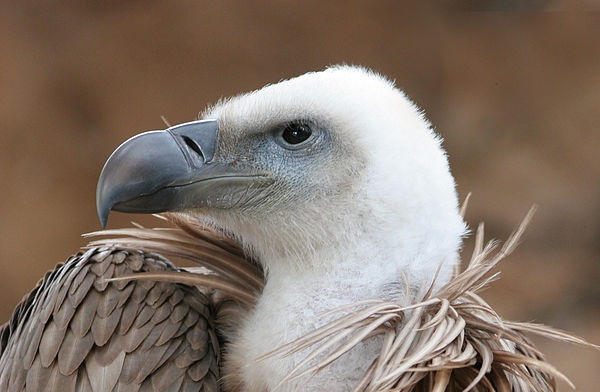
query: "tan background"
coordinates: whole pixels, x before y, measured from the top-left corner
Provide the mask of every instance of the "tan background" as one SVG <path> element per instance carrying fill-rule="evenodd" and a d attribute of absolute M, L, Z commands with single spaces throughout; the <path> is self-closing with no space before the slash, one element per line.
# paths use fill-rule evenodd
<path fill-rule="evenodd" d="M 600 151 L 600 15 L 587 12 L 595 2 L 573 8 L 556 1 L 502 2 L 461 1 L 444 8 L 423 2 L 376 1 L 348 1 L 344 2 L 238 1 L 180 1 L 9 1 L 0 3 L 0 277 L 0 320 L 7 319 L 14 305 L 48 269 L 86 243 L 79 235 L 99 228 L 94 205 L 95 181 L 108 154 L 124 139 L 141 130 L 163 128 L 162 115 L 172 124 L 193 119 L 208 102 L 330 64 L 343 62 L 367 65 L 393 78 L 426 112 L 444 138 L 461 196 L 474 192 L 467 220 L 473 225 L 485 219 L 489 236 L 505 238 L 534 202 L 540 207 L 521 248 L 503 265 L 503 277 L 486 296 L 506 318 L 537 321 L 568 329 L 600 344 Z M 551 359 L 575 381 L 581 391 L 595 391 L 600 382 L 600 353 L 592 350 L 541 342 Z M 139 217 L 112 215 L 109 227 L 125 226 L 131 220 L 150 222 Z"/>

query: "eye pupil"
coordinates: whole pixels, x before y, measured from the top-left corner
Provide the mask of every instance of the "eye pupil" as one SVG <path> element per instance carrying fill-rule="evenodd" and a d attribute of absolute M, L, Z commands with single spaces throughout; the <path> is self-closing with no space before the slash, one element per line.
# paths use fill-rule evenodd
<path fill-rule="evenodd" d="M 282 138 L 288 143 L 293 145 L 301 143 L 308 139 L 312 135 L 312 131 L 310 127 L 306 124 L 298 123 L 291 123 L 285 127 L 282 134 Z"/>

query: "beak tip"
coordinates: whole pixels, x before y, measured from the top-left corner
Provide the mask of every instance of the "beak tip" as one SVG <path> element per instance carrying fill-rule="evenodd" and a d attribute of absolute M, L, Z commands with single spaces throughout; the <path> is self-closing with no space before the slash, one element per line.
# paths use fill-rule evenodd
<path fill-rule="evenodd" d="M 102 229 L 106 228 L 107 223 L 110 212 L 113 209 L 114 201 L 109 192 L 107 192 L 105 170 L 103 170 L 101 174 L 97 185 L 96 196 L 96 205 L 97 213 Z"/>
<path fill-rule="evenodd" d="M 108 216 L 101 216 L 99 217 L 100 219 L 101 227 L 103 230 L 105 229 L 107 224 Z"/>
<path fill-rule="evenodd" d="M 102 229 L 105 229 L 107 224 L 108 219 L 111 208 L 109 207 L 104 203 L 103 203 L 99 200 L 98 199 L 97 206 L 97 212 L 98 216 Z"/>

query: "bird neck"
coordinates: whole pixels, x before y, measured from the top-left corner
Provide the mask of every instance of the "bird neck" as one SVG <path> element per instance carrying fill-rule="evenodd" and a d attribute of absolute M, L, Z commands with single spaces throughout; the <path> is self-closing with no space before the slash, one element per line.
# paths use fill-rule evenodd
<path fill-rule="evenodd" d="M 374 299 L 387 299 L 406 306 L 417 298 L 421 298 L 430 286 L 435 272 L 424 272 L 422 265 L 429 265 L 426 261 L 415 254 L 405 257 L 407 253 L 390 238 L 363 233 L 346 243 L 331 243 L 330 247 L 315 248 L 310 254 L 301 255 L 295 252 L 267 253 L 260 260 L 267 272 L 266 284 L 254 308 L 250 310 L 229 349 L 232 360 L 228 366 L 239 374 L 246 384 L 256 386 L 246 390 L 255 391 L 272 390 L 282 378 L 292 370 L 307 353 L 303 351 L 288 357 L 277 357 L 256 361 L 262 356 L 340 317 L 341 313 L 327 313 L 359 301 Z M 339 386 L 341 381 L 355 383 L 357 375 L 363 374 L 380 348 L 379 344 L 362 348 L 354 354 L 343 358 L 333 368 L 323 371 L 302 389 L 293 383 L 280 391 L 304 390 L 319 391 L 329 391 L 332 384 Z"/>
<path fill-rule="evenodd" d="M 430 287 L 437 273 L 438 285 L 443 284 L 449 277 L 456 260 L 456 254 L 463 228 L 459 217 L 454 225 L 418 223 L 397 219 L 386 214 L 373 213 L 359 217 L 357 210 L 350 210 L 345 216 L 329 215 L 320 220 L 325 223 L 317 228 L 299 226 L 291 219 L 273 224 L 267 221 L 264 225 L 243 227 L 245 235 L 241 236 L 266 271 L 266 285 L 255 306 L 245 317 L 229 349 L 231 361 L 227 366 L 239 374 L 251 391 L 270 390 L 297 365 L 306 353 L 298 353 L 288 357 L 256 361 L 262 356 L 299 337 L 304 336 L 340 316 L 329 311 L 360 301 L 375 299 L 391 300 L 401 305 L 407 305 L 422 297 Z M 358 374 L 363 374 L 381 347 L 376 345 L 338 362 L 337 367 L 322 372 L 302 390 L 327 391 L 341 380 L 353 383 Z M 269 227 L 285 227 L 285 230 L 269 231 Z M 283 391 L 297 390 L 293 385 Z M 426 219 L 425 222 L 436 222 L 441 220 Z"/>
<path fill-rule="evenodd" d="M 443 248 L 440 252 L 440 242 L 433 233 L 412 227 L 404 234 L 400 228 L 393 230 L 384 230 L 380 227 L 343 230 L 343 235 L 329 235 L 326 242 L 313 243 L 309 251 L 301 252 L 281 248 L 278 252 L 263 253 L 258 258 L 265 268 L 267 275 L 267 285 L 285 291 L 293 286 L 299 296 L 304 289 L 309 297 L 323 296 L 318 302 L 331 307 L 336 304 L 342 305 L 350 302 L 368 299 L 390 299 L 408 304 L 431 287 L 433 280 L 437 279 L 438 286 L 446 282 L 450 276 L 456 261 L 456 249 L 449 251 Z"/>

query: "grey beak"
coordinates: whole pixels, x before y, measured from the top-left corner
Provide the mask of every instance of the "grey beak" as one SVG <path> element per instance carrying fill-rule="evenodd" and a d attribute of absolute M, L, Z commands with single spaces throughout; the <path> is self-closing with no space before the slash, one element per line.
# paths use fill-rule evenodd
<path fill-rule="evenodd" d="M 125 142 L 114 151 L 105 164 L 98 181 L 96 194 L 98 215 L 104 228 L 110 211 L 154 213 L 190 207 L 191 198 L 185 196 L 190 194 L 190 185 L 210 177 L 218 176 L 220 173 L 207 173 L 207 168 L 214 159 L 217 147 L 218 135 L 218 124 L 216 120 L 206 120 L 186 123 L 172 127 L 164 131 L 149 131 L 133 137 Z"/>

